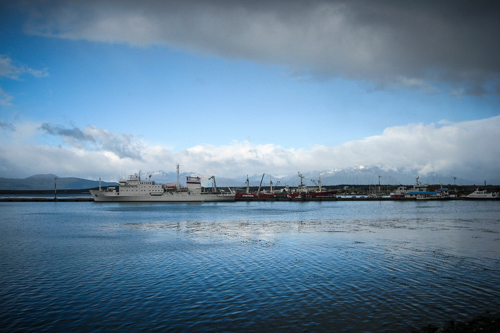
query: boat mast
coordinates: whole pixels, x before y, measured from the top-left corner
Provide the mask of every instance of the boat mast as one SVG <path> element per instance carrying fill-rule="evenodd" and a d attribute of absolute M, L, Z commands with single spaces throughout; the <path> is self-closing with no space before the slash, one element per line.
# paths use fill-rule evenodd
<path fill-rule="evenodd" d="M 298 192 L 302 192 L 300 191 L 307 193 L 308 191 L 308 190 L 307 186 L 304 185 L 303 180 L 305 178 L 299 171 L 298 173 L 298 177 L 300 177 L 300 185 L 297 189 Z"/>
<path fill-rule="evenodd" d="M 179 172 L 179 164 L 176 164 L 176 171 L 177 175 L 176 190 L 178 191 L 180 187 Z"/>
<path fill-rule="evenodd" d="M 299 172 L 298 171 L 298 175 L 300 178 L 300 188 L 304 187 L 303 186 L 303 180 L 304 176 Z"/>
<path fill-rule="evenodd" d="M 380 174 L 378 177 L 379 182 L 378 187 L 378 194 L 381 195 L 381 182 L 380 180 L 382 176 Z"/>
<path fill-rule="evenodd" d="M 248 176 L 247 174 L 246 185 L 246 194 L 247 194 L 251 193 L 249 191 L 249 181 Z"/>

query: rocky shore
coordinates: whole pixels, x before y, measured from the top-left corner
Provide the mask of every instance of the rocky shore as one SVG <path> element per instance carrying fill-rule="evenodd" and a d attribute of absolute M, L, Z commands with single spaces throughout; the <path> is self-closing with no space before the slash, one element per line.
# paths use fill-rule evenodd
<path fill-rule="evenodd" d="M 500 312 L 493 314 L 487 313 L 487 314 L 476 317 L 469 321 L 465 322 L 458 322 L 450 321 L 446 322 L 443 326 L 438 327 L 431 324 L 417 331 L 413 331 L 413 333 L 457 333 L 480 332 L 495 333 L 500 332 Z"/>

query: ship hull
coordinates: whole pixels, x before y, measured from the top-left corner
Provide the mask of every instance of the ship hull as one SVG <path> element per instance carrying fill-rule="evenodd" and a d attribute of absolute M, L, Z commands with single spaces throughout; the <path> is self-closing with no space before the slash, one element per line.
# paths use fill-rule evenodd
<path fill-rule="evenodd" d="M 177 192 L 171 193 L 166 192 L 161 195 L 121 195 L 117 192 L 110 192 L 95 190 L 89 190 L 95 202 L 228 202 L 236 200 L 234 194 L 223 194 L 201 193 L 187 193 L 189 192 L 181 193 Z"/>

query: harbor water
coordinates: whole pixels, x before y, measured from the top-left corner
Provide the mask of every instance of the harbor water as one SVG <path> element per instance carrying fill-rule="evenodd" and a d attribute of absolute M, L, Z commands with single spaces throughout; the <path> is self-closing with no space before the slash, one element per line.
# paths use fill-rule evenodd
<path fill-rule="evenodd" d="M 140 204 L 73 202 L 0 202 L 0 330 L 9 332 L 24 331 L 42 332 L 95 331 L 275 331 L 406 332 L 450 320 L 464 321 L 487 311 L 500 311 L 500 201 L 452 201 L 274 202 L 248 202 L 181 204 Z"/>

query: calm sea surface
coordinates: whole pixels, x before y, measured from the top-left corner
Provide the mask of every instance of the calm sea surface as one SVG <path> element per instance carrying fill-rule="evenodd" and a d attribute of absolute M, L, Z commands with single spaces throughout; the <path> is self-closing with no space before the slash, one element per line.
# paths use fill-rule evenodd
<path fill-rule="evenodd" d="M 488 311 L 500 311 L 500 202 L 447 201 L 443 202 L 343 202 L 251 202 L 188 204 L 133 204 L 78 202 L 0 203 L 0 330 L 5 331 L 214 331 L 291 331 L 404 332 L 449 320 L 465 320 Z"/>

